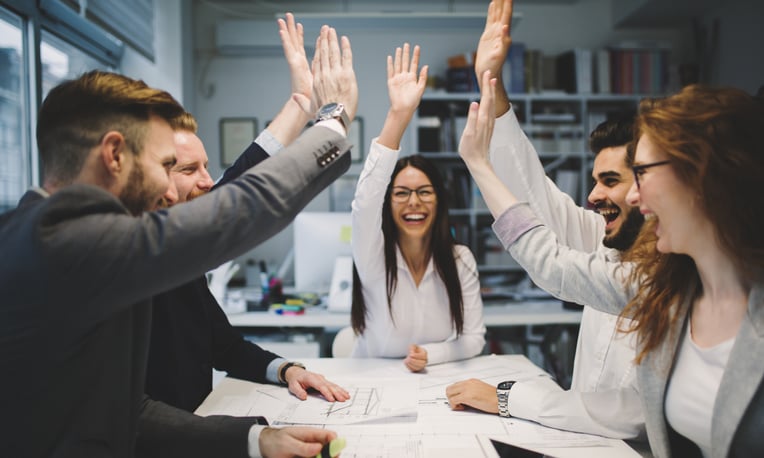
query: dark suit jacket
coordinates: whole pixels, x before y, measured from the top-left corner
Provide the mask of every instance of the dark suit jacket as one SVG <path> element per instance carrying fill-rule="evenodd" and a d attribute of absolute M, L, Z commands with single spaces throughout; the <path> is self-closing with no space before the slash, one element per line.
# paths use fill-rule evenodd
<path fill-rule="evenodd" d="M 216 266 L 243 253 L 282 230 L 307 203 L 349 167 L 348 141 L 326 127 L 314 126 L 281 153 L 213 193 L 163 211 L 147 213 L 139 217 L 130 216 L 118 198 L 99 187 L 72 184 L 46 199 L 32 199 L 0 217 L 0 366 L 5 374 L 0 379 L 0 449 L 5 457 L 126 457 L 133 456 L 139 410 L 142 406 L 151 316 L 151 296 L 189 281 Z M 183 421 L 160 425 L 170 433 L 178 430 Z"/>
<path fill-rule="evenodd" d="M 202 277 L 154 297 L 152 329 L 146 384 L 146 392 L 151 398 L 190 412 L 194 411 L 212 390 L 212 367 L 237 378 L 258 382 L 266 382 L 266 370 L 269 363 L 279 357 L 245 340 L 238 331 L 231 326 L 225 314 L 208 289 L 206 278 Z M 230 181 L 270 156 L 258 145 L 253 143 L 226 172 L 215 188 Z"/>

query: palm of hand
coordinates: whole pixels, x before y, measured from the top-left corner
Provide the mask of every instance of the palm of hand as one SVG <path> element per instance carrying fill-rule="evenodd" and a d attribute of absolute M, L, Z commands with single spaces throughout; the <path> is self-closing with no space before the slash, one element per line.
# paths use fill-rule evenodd
<path fill-rule="evenodd" d="M 416 73 L 399 73 L 388 80 L 388 88 L 390 96 L 391 108 L 399 110 L 406 109 L 415 109 L 418 105 L 423 93 L 424 87 L 418 84 Z"/>
<path fill-rule="evenodd" d="M 487 70 L 491 70 L 492 76 L 497 76 L 504 62 L 511 40 L 508 36 L 503 36 L 503 26 L 500 24 L 492 24 L 486 28 L 479 41 L 475 66 L 476 74 L 480 75 Z"/>
<path fill-rule="evenodd" d="M 296 54 L 290 57 L 289 62 L 292 78 L 292 92 L 304 95 L 310 99 L 313 85 L 313 78 L 310 67 L 305 56 L 304 52 Z"/>

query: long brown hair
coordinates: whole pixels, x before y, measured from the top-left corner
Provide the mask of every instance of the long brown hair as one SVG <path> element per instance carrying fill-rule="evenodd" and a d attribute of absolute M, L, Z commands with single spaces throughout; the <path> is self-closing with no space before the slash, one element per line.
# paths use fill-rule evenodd
<path fill-rule="evenodd" d="M 398 159 L 386 191 L 382 211 L 382 227 L 384 242 L 384 259 L 386 271 L 386 287 L 389 312 L 392 318 L 391 299 L 397 284 L 397 268 L 396 249 L 398 237 L 398 230 L 393 219 L 391 205 L 392 185 L 397 175 L 405 168 L 411 166 L 423 172 L 431 182 L 437 197 L 436 216 L 433 224 L 429 250 L 436 270 L 444 284 L 447 292 L 452 323 L 459 336 L 462 332 L 464 323 L 462 291 L 454 256 L 454 239 L 450 230 L 448 200 L 442 177 L 433 163 L 420 155 L 413 155 Z M 353 270 L 353 297 L 351 311 L 351 324 L 356 334 L 361 335 L 365 329 L 367 309 L 362 292 L 362 285 L 355 266 Z"/>
<path fill-rule="evenodd" d="M 721 247 L 728 253 L 746 282 L 755 282 L 764 265 L 764 219 L 761 214 L 764 209 L 764 193 L 761 189 L 761 178 L 764 174 L 764 150 L 761 145 L 764 132 L 764 103 L 741 90 L 693 85 L 670 97 L 642 101 L 637 119 L 635 141 L 647 135 L 658 150 L 665 152 L 678 178 L 697 194 L 700 207 L 710 220 Z M 677 318 L 677 311 L 682 302 L 702 292 L 688 290 L 688 285 L 700 283 L 697 267 L 690 256 L 672 253 L 659 253 L 656 248 L 655 221 L 647 221 L 634 246 L 624 259 L 636 263 L 629 280 L 638 286 L 637 293 L 621 314 L 635 319 L 632 329 L 638 332 L 639 349 L 638 362 L 648 353 L 658 347 Z"/>

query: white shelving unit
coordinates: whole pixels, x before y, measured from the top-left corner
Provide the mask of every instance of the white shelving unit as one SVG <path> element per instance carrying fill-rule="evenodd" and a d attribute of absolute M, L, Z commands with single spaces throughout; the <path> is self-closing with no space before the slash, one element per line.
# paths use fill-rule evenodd
<path fill-rule="evenodd" d="M 529 283 L 522 270 L 503 249 L 491 230 L 490 226 L 493 220 L 477 188 L 457 152 L 458 143 L 466 118 L 469 102 L 480 100 L 478 93 L 461 93 L 429 92 L 424 95 L 418 111 L 413 120 L 410 149 L 436 161 L 450 191 L 451 222 L 458 242 L 468 245 L 476 256 L 483 286 L 492 287 L 496 291 L 510 291 L 512 283 L 520 289 Z M 593 157 L 588 148 L 589 133 L 612 112 L 636 111 L 639 102 L 645 95 L 543 93 L 539 94 L 510 94 L 510 100 L 523 129 L 535 147 L 548 175 L 580 204 L 585 205 L 590 186 Z"/>

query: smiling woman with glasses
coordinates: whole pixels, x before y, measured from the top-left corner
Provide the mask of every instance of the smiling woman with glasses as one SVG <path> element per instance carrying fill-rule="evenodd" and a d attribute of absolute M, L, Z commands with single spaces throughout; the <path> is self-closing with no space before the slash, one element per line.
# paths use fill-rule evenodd
<path fill-rule="evenodd" d="M 485 342 L 480 291 L 475 259 L 467 247 L 455 244 L 448 220 L 448 197 L 441 176 L 433 163 L 418 154 L 398 159 L 401 138 L 420 101 L 426 82 L 426 67 L 418 73 L 419 48 L 415 47 L 410 60 L 407 44 L 396 50 L 395 61 L 388 57 L 388 86 L 391 106 L 379 137 L 372 141 L 369 154 L 359 179 L 352 207 L 352 244 L 354 264 L 353 300 L 350 319 L 357 338 L 351 356 L 404 358 L 404 364 L 410 371 L 420 371 L 427 365 L 473 357 L 481 352 Z"/>

